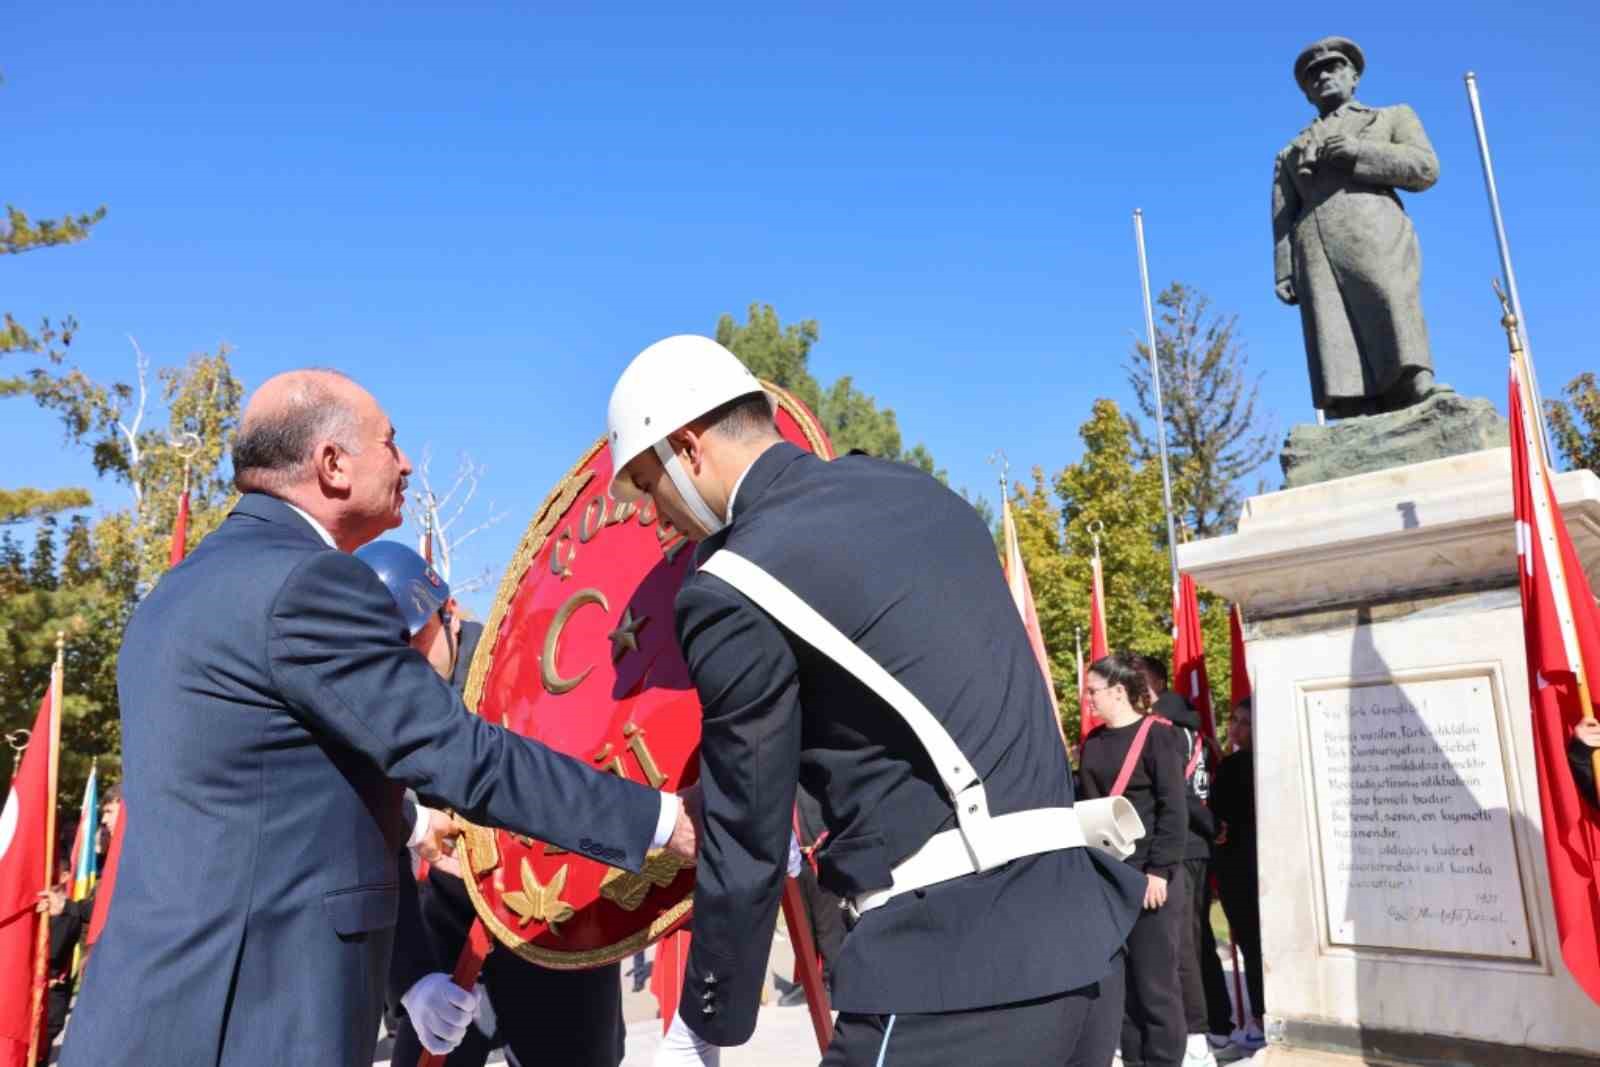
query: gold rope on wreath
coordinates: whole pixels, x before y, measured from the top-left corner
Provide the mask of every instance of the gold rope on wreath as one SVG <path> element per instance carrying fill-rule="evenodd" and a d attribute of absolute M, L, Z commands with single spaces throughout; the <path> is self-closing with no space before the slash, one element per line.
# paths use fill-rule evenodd
<path fill-rule="evenodd" d="M 464 882 L 478 916 L 494 936 L 523 959 L 551 969 L 568 970 L 587 969 L 624 959 L 659 939 L 690 911 L 693 901 L 692 893 L 658 915 L 648 926 L 611 945 L 587 950 L 558 950 L 544 948 L 524 938 L 500 920 L 478 885 L 479 873 L 494 869 L 501 862 L 494 830 L 456 818 L 464 828 L 466 874 Z M 491 670 L 500 628 L 530 567 L 573 504 L 594 477 L 594 471 L 586 469 L 607 443 L 602 435 L 556 485 L 537 510 L 507 568 L 471 663 L 464 694 L 465 705 L 476 714 Z M 834 451 L 815 418 L 791 393 L 765 380 L 762 384 L 779 408 L 789 414 L 799 426 L 814 454 L 826 460 L 834 459 Z"/>

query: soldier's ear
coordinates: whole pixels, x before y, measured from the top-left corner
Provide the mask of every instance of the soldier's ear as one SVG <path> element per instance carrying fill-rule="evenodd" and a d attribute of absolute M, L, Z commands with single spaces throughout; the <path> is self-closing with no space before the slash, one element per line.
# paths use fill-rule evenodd
<path fill-rule="evenodd" d="M 685 464 L 694 473 L 699 474 L 703 462 L 705 434 L 689 425 L 667 436 L 670 449 L 683 455 Z"/>

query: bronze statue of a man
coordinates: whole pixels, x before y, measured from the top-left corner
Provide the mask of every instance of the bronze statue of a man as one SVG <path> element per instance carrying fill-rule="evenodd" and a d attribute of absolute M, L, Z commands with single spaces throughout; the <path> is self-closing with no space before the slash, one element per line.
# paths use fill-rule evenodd
<path fill-rule="evenodd" d="M 1276 294 L 1284 303 L 1300 306 L 1314 403 L 1333 419 L 1397 410 L 1421 401 L 1436 390 L 1420 295 L 1421 256 L 1418 240 L 1395 189 L 1423 192 L 1438 180 L 1438 160 L 1414 111 L 1407 105 L 1371 108 L 1354 100 L 1355 87 L 1366 66 L 1362 50 L 1350 39 L 1329 36 L 1304 49 L 1293 65 L 1296 80 L 1319 116 L 1276 156 L 1272 198 Z"/>

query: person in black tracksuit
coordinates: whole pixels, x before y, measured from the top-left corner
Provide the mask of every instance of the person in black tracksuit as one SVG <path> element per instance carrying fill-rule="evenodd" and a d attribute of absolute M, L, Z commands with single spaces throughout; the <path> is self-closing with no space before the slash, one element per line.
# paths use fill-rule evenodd
<path fill-rule="evenodd" d="M 1111 796 L 1131 748 L 1144 737 L 1122 794 L 1133 805 L 1147 831 L 1126 862 L 1147 877 L 1145 908 L 1128 936 L 1125 975 L 1126 1000 L 1122 1028 L 1121 1050 L 1123 1067 L 1177 1067 L 1184 1059 L 1187 1031 L 1178 969 L 1183 927 L 1187 917 L 1184 860 L 1188 810 L 1183 774 L 1187 752 L 1180 732 L 1167 724 L 1146 721 L 1151 695 L 1137 656 L 1118 652 L 1094 662 L 1086 680 L 1096 716 L 1104 723 L 1082 742 L 1080 774 L 1083 799 Z"/>
<path fill-rule="evenodd" d="M 1226 1045 L 1233 1029 L 1230 1000 L 1211 925 L 1211 859 L 1218 827 L 1209 803 L 1215 766 L 1213 744 L 1202 736 L 1200 716 L 1184 697 L 1169 688 L 1165 664 L 1155 657 L 1142 656 L 1143 667 L 1153 693 L 1153 713 L 1171 722 L 1181 733 L 1185 750 L 1186 792 L 1189 819 L 1184 861 L 1189 913 L 1179 960 L 1187 1026 L 1192 1045 L 1203 1035 L 1216 1035 L 1218 1048 Z M 1203 1056 L 1203 1050 L 1191 1049 L 1194 1054 Z"/>
<path fill-rule="evenodd" d="M 1229 724 L 1230 753 L 1220 763 L 1212 791 L 1212 810 L 1221 827 L 1215 862 L 1222 904 L 1244 963 L 1252 1018 L 1259 1030 L 1264 1002 L 1257 860 L 1256 816 L 1251 737 L 1251 702 L 1245 699 L 1235 708 Z"/>

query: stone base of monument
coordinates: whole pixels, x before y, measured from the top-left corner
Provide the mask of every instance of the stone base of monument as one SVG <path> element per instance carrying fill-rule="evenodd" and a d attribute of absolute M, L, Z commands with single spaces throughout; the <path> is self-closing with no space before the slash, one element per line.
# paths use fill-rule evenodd
<path fill-rule="evenodd" d="M 1254 733 L 1268 1049 L 1270 1064 L 1593 1064 L 1600 1060 L 1600 1010 L 1572 980 L 1559 954 L 1543 846 L 1518 590 L 1508 450 L 1501 447 L 1252 497 L 1234 535 L 1182 546 L 1179 564 L 1202 585 L 1241 605 L 1255 696 Z M 1600 576 L 1600 480 L 1586 471 L 1557 476 L 1556 493 L 1591 581 Z"/>
<path fill-rule="evenodd" d="M 1508 426 L 1490 400 L 1463 396 L 1452 391 L 1440 391 L 1420 403 L 1396 412 L 1343 419 L 1324 425 L 1304 424 L 1292 427 L 1280 457 L 1286 487 L 1292 488 L 1508 445 Z"/>

